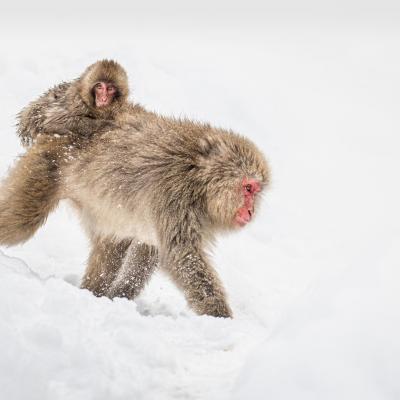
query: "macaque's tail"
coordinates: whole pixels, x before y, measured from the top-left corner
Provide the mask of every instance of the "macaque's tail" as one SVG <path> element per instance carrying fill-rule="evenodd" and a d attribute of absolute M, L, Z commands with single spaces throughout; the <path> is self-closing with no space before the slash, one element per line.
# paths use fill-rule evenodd
<path fill-rule="evenodd" d="M 51 145 L 34 146 L 27 151 L 17 162 L 11 170 L 8 177 L 4 181 L 0 188 L 0 245 L 15 245 L 24 242 L 30 238 L 45 221 L 50 212 L 57 206 L 59 199 L 59 167 L 58 162 L 59 158 L 57 152 L 53 150 Z"/>

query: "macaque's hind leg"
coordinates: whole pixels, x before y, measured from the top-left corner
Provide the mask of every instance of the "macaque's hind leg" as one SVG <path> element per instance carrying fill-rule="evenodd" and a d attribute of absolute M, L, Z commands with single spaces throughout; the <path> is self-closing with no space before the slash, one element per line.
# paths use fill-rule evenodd
<path fill-rule="evenodd" d="M 117 275 L 130 244 L 131 240 L 116 241 L 110 238 L 94 238 L 92 245 L 92 249 L 89 258 L 88 266 L 82 281 L 81 288 L 87 289 L 91 291 L 97 296 L 106 296 L 111 285 Z"/>
<path fill-rule="evenodd" d="M 29 239 L 46 220 L 47 216 L 57 205 L 59 201 L 59 168 L 60 156 L 65 150 L 62 144 L 47 143 L 35 146 L 19 159 L 4 182 L 0 190 L 0 245 L 15 245 Z"/>
<path fill-rule="evenodd" d="M 125 297 L 131 299 L 135 298 L 141 291 L 152 275 L 158 263 L 158 256 L 156 248 L 143 243 L 133 241 L 127 251 L 121 268 L 118 273 L 107 294 L 107 296 L 111 298 L 118 297 Z"/>

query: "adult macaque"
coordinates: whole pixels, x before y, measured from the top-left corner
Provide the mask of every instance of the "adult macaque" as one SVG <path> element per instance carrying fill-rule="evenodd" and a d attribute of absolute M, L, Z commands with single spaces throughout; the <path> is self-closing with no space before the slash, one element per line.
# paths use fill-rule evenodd
<path fill-rule="evenodd" d="M 69 199 L 78 211 L 91 240 L 92 249 L 87 270 L 82 285 L 98 295 L 134 297 L 139 293 L 158 264 L 184 293 L 189 304 L 196 313 L 231 318 L 232 313 L 220 280 L 209 262 L 206 249 L 217 233 L 240 228 L 252 220 L 260 194 L 268 182 L 268 168 L 263 155 L 250 141 L 236 134 L 204 124 L 161 117 L 150 117 L 139 109 L 131 112 L 132 125 L 93 136 L 87 145 L 79 149 L 57 140 L 40 140 L 22 156 L 4 183 L 0 193 L 0 243 L 11 245 L 29 239 L 60 199 Z M 53 162 L 57 164 L 56 185 L 48 185 L 42 174 L 47 174 Z M 69 160 L 59 163 L 60 158 Z"/>
<path fill-rule="evenodd" d="M 17 131 L 23 145 L 30 145 L 39 135 L 62 136 L 66 135 L 75 140 L 89 137 L 100 130 L 114 126 L 113 122 L 129 109 L 128 102 L 129 89 L 127 75 L 124 69 L 117 63 L 111 60 L 101 60 L 89 66 L 79 78 L 71 82 L 64 82 L 49 90 L 36 100 L 32 102 L 19 113 Z"/>

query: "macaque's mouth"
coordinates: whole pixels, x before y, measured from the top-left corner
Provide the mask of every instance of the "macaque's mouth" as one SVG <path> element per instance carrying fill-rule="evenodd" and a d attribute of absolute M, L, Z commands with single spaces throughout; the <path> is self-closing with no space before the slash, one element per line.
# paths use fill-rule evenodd
<path fill-rule="evenodd" d="M 251 221 L 253 213 L 251 210 L 242 209 L 238 211 L 235 217 L 235 220 L 238 225 L 242 227 L 249 223 Z"/>
<path fill-rule="evenodd" d="M 96 99 L 96 107 L 102 107 L 106 106 L 111 102 L 107 99 Z"/>

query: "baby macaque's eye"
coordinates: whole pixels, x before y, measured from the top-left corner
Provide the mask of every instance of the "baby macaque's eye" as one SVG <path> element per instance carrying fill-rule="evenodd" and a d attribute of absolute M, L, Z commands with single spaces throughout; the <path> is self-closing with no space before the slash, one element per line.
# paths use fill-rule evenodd
<path fill-rule="evenodd" d="M 113 86 L 109 86 L 107 89 L 108 92 L 114 92 L 115 91 L 115 87 Z"/>
<path fill-rule="evenodd" d="M 101 83 L 97 83 L 95 86 L 95 88 L 100 89 L 102 87 Z"/>
<path fill-rule="evenodd" d="M 252 189 L 252 188 L 251 184 L 247 184 L 245 187 L 246 191 L 250 193 L 251 193 Z"/>

